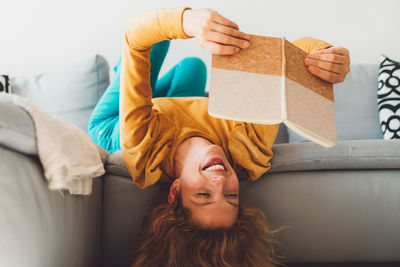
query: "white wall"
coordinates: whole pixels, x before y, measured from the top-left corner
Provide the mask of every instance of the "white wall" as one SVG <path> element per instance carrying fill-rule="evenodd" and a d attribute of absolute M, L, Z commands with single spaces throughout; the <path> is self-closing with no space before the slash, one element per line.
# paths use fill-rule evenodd
<path fill-rule="evenodd" d="M 315 0 L 274 0 L 204 0 L 200 1 L 166 0 L 70 0 L 66 1 L 52 0 L 1 0 L 0 31 L 0 74 L 23 75 L 58 70 L 91 54 L 98 53 L 106 57 L 112 67 L 116 63 L 120 54 L 122 35 L 125 24 L 130 14 L 143 10 L 165 7 L 176 7 L 188 5 L 197 8 L 207 7 L 217 10 L 223 15 L 238 23 L 241 29 L 247 33 L 281 37 L 284 36 L 291 41 L 303 36 L 313 36 L 337 45 L 347 47 L 351 53 L 352 63 L 377 63 L 381 53 L 400 61 L 400 0 L 333 0 L 329 1 Z M 199 56 L 209 64 L 210 57 L 194 40 L 174 41 L 166 60 L 164 71 L 186 56 Z"/>

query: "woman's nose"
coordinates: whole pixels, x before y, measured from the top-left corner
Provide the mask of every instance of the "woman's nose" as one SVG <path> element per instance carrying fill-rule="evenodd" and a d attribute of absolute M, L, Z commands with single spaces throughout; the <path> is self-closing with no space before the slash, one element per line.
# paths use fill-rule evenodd
<path fill-rule="evenodd" d="M 215 176 L 212 178 L 212 182 L 215 186 L 218 191 L 224 190 L 223 189 L 226 182 L 226 177 L 222 175 L 217 175 L 219 176 Z"/>

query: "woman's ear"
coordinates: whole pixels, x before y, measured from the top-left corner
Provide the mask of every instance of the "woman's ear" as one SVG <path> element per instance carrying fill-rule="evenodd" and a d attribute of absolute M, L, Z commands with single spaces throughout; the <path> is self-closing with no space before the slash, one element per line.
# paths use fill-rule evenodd
<path fill-rule="evenodd" d="M 168 203 L 171 204 L 173 203 L 176 197 L 176 196 L 178 193 L 179 186 L 180 180 L 178 177 L 171 185 L 170 188 L 168 198 Z"/>

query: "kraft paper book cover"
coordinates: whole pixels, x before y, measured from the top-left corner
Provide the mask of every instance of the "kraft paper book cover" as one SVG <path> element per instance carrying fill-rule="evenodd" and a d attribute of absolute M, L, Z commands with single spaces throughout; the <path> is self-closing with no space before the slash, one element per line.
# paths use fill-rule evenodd
<path fill-rule="evenodd" d="M 209 98 L 209 114 L 214 117 L 239 121 L 264 124 L 274 124 L 282 122 L 289 128 L 298 134 L 324 147 L 334 146 L 337 142 L 337 138 L 333 89 L 333 85 L 311 74 L 304 63 L 307 53 L 288 41 L 284 38 L 280 38 L 251 35 L 250 47 L 232 56 L 212 56 L 212 63 Z"/>

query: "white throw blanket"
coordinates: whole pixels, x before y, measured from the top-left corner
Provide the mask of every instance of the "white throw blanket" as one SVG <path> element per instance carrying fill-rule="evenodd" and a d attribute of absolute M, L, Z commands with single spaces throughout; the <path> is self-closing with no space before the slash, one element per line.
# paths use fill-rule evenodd
<path fill-rule="evenodd" d="M 48 181 L 50 189 L 54 190 L 67 189 L 71 194 L 88 195 L 92 193 L 92 179 L 105 173 L 100 154 L 95 145 L 88 135 L 84 131 L 77 127 L 52 116 L 38 107 L 28 99 L 17 95 L 0 93 L 0 101 L 8 102 L 19 106 L 25 109 L 29 113 L 33 120 L 36 131 L 36 139 L 38 154 L 40 160 L 43 166 L 45 176 Z"/>

